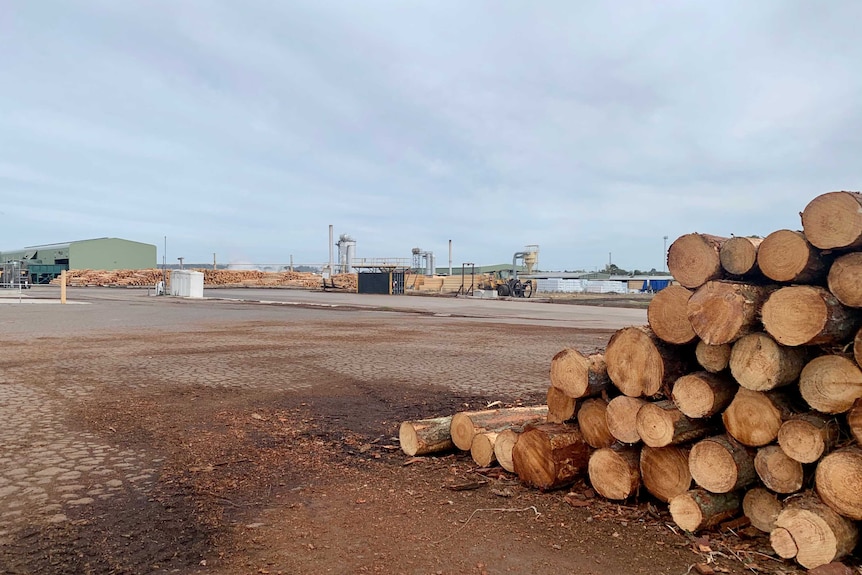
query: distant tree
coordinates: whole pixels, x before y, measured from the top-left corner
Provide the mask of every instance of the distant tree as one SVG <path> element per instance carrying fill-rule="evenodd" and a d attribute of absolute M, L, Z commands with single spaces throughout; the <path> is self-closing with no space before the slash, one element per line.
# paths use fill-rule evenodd
<path fill-rule="evenodd" d="M 611 264 L 605 265 L 604 272 L 613 275 L 628 275 L 629 272 L 619 267 L 615 264 Z"/>

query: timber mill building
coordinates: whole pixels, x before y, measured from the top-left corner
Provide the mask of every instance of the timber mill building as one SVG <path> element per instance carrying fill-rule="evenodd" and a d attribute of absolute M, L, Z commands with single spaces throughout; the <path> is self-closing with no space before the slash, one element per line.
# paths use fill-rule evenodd
<path fill-rule="evenodd" d="M 31 284 L 48 283 L 64 270 L 89 269 L 105 270 L 128 269 L 148 269 L 157 267 L 157 249 L 155 245 L 116 238 L 98 238 L 53 244 L 41 245 L 6 251 L 0 251 L 0 263 L 21 262 L 28 270 Z"/>

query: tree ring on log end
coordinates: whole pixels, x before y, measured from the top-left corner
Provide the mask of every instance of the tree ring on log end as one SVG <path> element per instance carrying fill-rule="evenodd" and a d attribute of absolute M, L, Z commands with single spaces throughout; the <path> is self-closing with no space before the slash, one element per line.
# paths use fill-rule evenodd
<path fill-rule="evenodd" d="M 813 199 L 805 208 L 802 214 L 802 223 L 804 232 L 809 242 L 816 247 L 824 250 L 848 247 L 857 242 L 862 234 L 862 209 L 856 193 L 841 191 L 823 194 Z"/>
<path fill-rule="evenodd" d="M 692 448 L 690 458 L 698 460 L 698 465 L 691 469 L 693 479 L 702 488 L 713 493 L 726 493 L 734 489 L 738 480 L 737 464 L 732 455 L 726 448 L 717 442 L 706 439 L 696 443 Z"/>

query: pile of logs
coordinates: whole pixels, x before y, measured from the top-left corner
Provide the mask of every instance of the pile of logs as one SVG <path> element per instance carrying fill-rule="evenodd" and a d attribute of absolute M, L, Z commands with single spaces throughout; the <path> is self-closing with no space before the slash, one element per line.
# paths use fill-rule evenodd
<path fill-rule="evenodd" d="M 198 271 L 204 272 L 204 286 L 210 287 L 289 287 L 310 289 L 323 287 L 322 275 L 306 272 L 267 272 L 255 270 L 203 269 Z M 171 270 L 151 269 L 139 270 L 68 270 L 67 275 L 67 285 L 72 286 L 145 287 L 152 286 L 166 277 L 169 285 Z M 357 281 L 357 274 L 336 274 L 333 279 L 336 286 L 347 291 L 356 291 Z M 55 278 L 51 283 L 58 284 L 61 279 Z"/>
<path fill-rule="evenodd" d="M 412 456 L 452 447 L 458 422 L 458 449 L 470 449 L 478 465 L 487 466 L 495 460 L 526 484 L 546 491 L 568 485 L 586 475 L 597 494 L 620 501 L 646 494 L 666 503 L 675 524 L 692 533 L 738 518 L 767 533 L 775 554 L 811 569 L 843 558 L 856 548 L 862 512 L 862 259 L 862 193 L 832 192 L 813 199 L 801 213 L 803 231 L 778 230 L 765 237 L 719 237 L 692 232 L 675 240 L 668 250 L 668 267 L 677 282 L 656 294 L 648 309 L 648 326 L 623 328 L 612 335 L 603 355 L 586 356 L 573 349 L 563 349 L 552 358 L 545 417 L 539 407 L 461 414 L 428 422 L 404 422 L 401 429 L 402 448 Z"/>

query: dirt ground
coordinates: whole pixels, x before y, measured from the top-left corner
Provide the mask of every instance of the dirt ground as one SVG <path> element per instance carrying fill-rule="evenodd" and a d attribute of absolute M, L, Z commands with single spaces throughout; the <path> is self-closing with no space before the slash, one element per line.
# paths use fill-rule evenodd
<path fill-rule="evenodd" d="M 138 573 L 276 574 L 370 573 L 401 574 L 695 574 L 694 564 L 709 564 L 717 573 L 798 573 L 793 564 L 775 559 L 765 537 L 748 529 L 733 533 L 714 531 L 695 538 L 675 528 L 664 506 L 646 495 L 622 505 L 600 500 L 583 481 L 566 490 L 542 493 L 521 486 L 515 477 L 496 468 L 478 469 L 464 453 L 410 459 L 399 450 L 396 431 L 403 420 L 439 416 L 501 400 L 505 405 L 543 404 L 551 356 L 567 345 L 589 353 L 603 348 L 611 332 L 472 322 L 468 319 L 376 311 L 285 308 L 223 302 L 180 302 L 152 297 L 125 301 L 95 301 L 86 306 L 3 310 L 6 333 L 0 341 L 0 438 L 0 573 L 56 575 Z"/>

